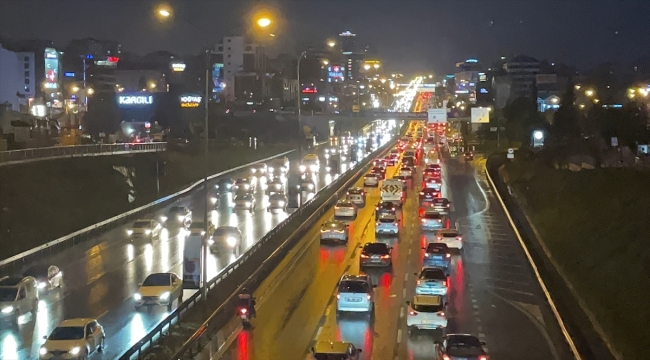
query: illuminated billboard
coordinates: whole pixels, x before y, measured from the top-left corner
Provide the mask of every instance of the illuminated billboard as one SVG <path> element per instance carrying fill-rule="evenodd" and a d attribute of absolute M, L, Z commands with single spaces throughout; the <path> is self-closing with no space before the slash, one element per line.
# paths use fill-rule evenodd
<path fill-rule="evenodd" d="M 197 108 L 199 107 L 203 97 L 197 94 L 184 94 L 179 97 L 179 101 L 182 108 Z"/>
<path fill-rule="evenodd" d="M 316 93 L 318 92 L 316 87 L 314 86 L 310 86 L 312 87 L 305 87 L 302 91 L 302 93 Z"/>
<path fill-rule="evenodd" d="M 344 81 L 344 77 L 343 68 L 340 66 L 335 65 L 328 67 L 328 82 L 340 82 Z"/>
<path fill-rule="evenodd" d="M 182 72 L 185 70 L 186 66 L 186 64 L 182 62 L 172 62 L 170 65 L 171 70 L 174 72 Z"/>
<path fill-rule="evenodd" d="M 53 48 L 45 48 L 44 53 L 45 78 L 43 86 L 45 89 L 49 89 L 53 90 L 58 89 L 59 85 L 58 83 L 59 77 L 59 68 L 60 64 L 59 59 L 59 53 Z"/>
<path fill-rule="evenodd" d="M 214 63 L 212 67 L 212 82 L 213 86 L 212 93 L 217 94 L 223 92 L 226 86 L 225 82 L 223 80 L 223 71 L 224 63 Z"/>
<path fill-rule="evenodd" d="M 120 93 L 117 97 L 117 102 L 118 106 L 124 108 L 145 107 L 153 105 L 153 95 L 147 92 L 136 92 L 132 93 Z"/>

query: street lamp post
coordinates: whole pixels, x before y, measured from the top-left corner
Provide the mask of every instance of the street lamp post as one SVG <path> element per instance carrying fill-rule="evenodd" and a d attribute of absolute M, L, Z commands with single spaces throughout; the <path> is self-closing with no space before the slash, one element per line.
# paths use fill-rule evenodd
<path fill-rule="evenodd" d="M 211 51 L 202 31 L 192 22 L 184 19 L 197 33 L 203 39 L 205 51 L 204 112 L 204 134 L 205 138 L 204 145 L 203 193 L 204 217 L 203 216 L 204 226 L 202 240 L 201 288 L 201 294 L 204 299 L 207 295 L 207 261 L 209 230 L 208 222 L 209 204 L 209 189 L 208 185 L 209 169 L 208 171 L 209 162 L 208 158 L 209 152 L 209 110 L 210 88 L 210 59 Z M 172 8 L 163 4 L 157 8 L 155 12 L 157 17 L 162 20 L 171 20 L 174 16 L 174 12 Z M 273 20 L 267 17 L 263 17 L 257 20 L 257 25 L 261 28 L 265 28 L 272 24 Z M 213 131 L 216 139 L 216 127 Z"/>
<path fill-rule="evenodd" d="M 301 61 L 306 55 L 307 51 L 303 51 L 299 56 L 297 60 L 297 73 L 298 91 L 297 102 L 298 124 L 298 153 L 300 157 L 301 151 L 301 141 L 302 137 L 301 132 L 302 132 L 301 123 L 301 109 L 302 97 L 301 99 L 302 89 L 300 79 L 300 65 Z"/>

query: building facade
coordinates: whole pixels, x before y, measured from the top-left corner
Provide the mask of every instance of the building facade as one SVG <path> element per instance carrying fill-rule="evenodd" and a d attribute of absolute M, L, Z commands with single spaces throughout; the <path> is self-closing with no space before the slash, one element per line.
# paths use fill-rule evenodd
<path fill-rule="evenodd" d="M 504 64 L 504 68 L 511 81 L 510 92 L 512 98 L 524 97 L 528 97 L 536 99 L 536 76 L 540 71 L 540 62 L 537 60 L 531 57 L 521 55 L 514 57 Z"/>
<path fill-rule="evenodd" d="M 258 101 L 265 97 L 265 76 L 261 76 L 265 69 L 266 58 L 263 47 L 253 43 L 243 36 L 227 36 L 222 39 L 221 43 L 217 44 L 214 54 L 217 55 L 216 59 L 221 59 L 221 71 L 223 79 L 223 95 L 227 101 L 243 102 Z"/>
<path fill-rule="evenodd" d="M 16 111 L 27 112 L 30 101 L 35 100 L 37 85 L 35 70 L 36 66 L 35 61 L 35 53 L 31 52 L 16 52 L 6 49 L 0 44 L 0 103 L 9 103 L 12 110 Z"/>

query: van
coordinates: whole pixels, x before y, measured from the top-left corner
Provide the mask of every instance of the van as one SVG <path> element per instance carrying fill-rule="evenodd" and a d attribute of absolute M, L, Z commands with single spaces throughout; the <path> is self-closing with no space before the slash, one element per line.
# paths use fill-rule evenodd
<path fill-rule="evenodd" d="M 18 318 L 30 312 L 35 314 L 38 308 L 38 293 L 37 282 L 35 278 L 31 276 L 23 277 L 25 278 L 4 276 L 6 277 L 0 278 L 0 320 L 8 322 L 14 326 L 18 326 Z"/>

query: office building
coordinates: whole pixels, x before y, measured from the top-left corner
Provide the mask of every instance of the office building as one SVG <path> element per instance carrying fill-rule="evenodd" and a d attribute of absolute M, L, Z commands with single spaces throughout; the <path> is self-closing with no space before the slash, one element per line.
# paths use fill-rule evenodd
<path fill-rule="evenodd" d="M 27 113 L 30 102 L 35 99 L 37 89 L 35 56 L 35 52 L 26 52 L 14 51 L 4 48 L 0 43 L 0 104 L 9 103 L 12 110 Z"/>
<path fill-rule="evenodd" d="M 239 103 L 262 102 L 267 94 L 267 79 L 264 73 L 266 65 L 266 58 L 264 48 L 260 45 L 254 43 L 245 37 L 238 35 L 224 37 L 220 43 L 216 45 L 214 69 L 213 82 L 220 83 L 219 90 L 227 101 L 234 101 Z"/>
<path fill-rule="evenodd" d="M 454 75 L 456 88 L 455 91 L 456 96 L 463 97 L 471 103 L 476 103 L 477 95 L 477 84 L 479 81 L 479 72 L 481 72 L 481 66 L 477 59 L 471 58 L 456 64 L 457 71 Z"/>
<path fill-rule="evenodd" d="M 505 63 L 504 68 L 511 82 L 510 88 L 511 98 L 526 97 L 536 98 L 536 76 L 540 71 L 540 62 L 532 57 L 521 55 L 512 58 L 507 62 Z"/>

